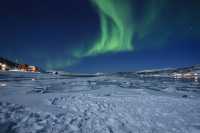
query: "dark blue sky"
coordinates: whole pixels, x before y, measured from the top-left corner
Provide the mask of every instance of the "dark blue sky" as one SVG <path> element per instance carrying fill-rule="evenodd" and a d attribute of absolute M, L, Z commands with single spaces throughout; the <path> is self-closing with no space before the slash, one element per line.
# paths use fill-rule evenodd
<path fill-rule="evenodd" d="M 102 72 L 129 71 L 153 68 L 176 67 L 187 66 L 196 64 L 200 64 L 200 1 L 196 0 L 167 0 L 162 6 L 159 4 L 159 0 L 154 0 L 155 7 L 153 6 L 147 10 L 146 8 L 151 0 L 131 0 L 132 7 L 134 12 L 132 13 L 134 17 L 133 23 L 137 24 L 149 22 L 146 13 L 152 10 L 156 17 L 154 19 L 147 27 L 139 27 L 137 31 L 134 35 L 132 44 L 134 47 L 134 51 L 127 51 L 101 54 L 93 56 L 89 56 L 77 59 L 71 59 L 73 49 L 80 49 L 89 45 L 95 40 L 100 31 L 100 22 L 98 14 L 96 10 L 89 0 L 20 0 L 8 0 L 0 2 L 0 56 L 22 63 L 27 63 L 36 65 L 46 69 L 59 69 L 76 72 Z M 145 29 L 145 36 L 140 38 L 139 32 L 143 31 Z M 72 60 L 70 65 L 66 63 L 69 59 Z M 161 10 L 154 10 L 158 8 Z"/>

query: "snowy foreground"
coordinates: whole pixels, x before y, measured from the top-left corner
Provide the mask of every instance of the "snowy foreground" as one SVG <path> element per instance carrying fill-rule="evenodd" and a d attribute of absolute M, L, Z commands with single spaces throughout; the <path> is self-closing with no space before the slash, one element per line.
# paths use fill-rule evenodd
<path fill-rule="evenodd" d="M 0 75 L 0 133 L 200 133 L 200 85 L 199 81 L 185 81 L 166 78 L 143 78 L 127 76 L 113 75 L 90 77 L 91 76 L 73 77 L 45 74 L 34 74 L 10 72 L 9 73 L 1 72 Z"/>

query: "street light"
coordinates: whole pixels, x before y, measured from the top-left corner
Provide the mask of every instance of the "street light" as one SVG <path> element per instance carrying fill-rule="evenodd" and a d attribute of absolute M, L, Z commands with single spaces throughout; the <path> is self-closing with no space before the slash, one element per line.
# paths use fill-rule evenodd
<path fill-rule="evenodd" d="M 5 64 L 1 64 L 2 70 L 5 71 L 7 67 L 7 65 Z"/>

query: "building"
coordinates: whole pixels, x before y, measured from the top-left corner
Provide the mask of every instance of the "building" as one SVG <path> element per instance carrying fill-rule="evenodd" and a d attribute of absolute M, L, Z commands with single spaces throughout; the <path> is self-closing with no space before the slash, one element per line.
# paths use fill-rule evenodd
<path fill-rule="evenodd" d="M 35 66 L 28 66 L 28 71 L 33 72 L 39 72 L 39 68 Z"/>
<path fill-rule="evenodd" d="M 39 72 L 39 68 L 35 66 L 30 66 L 26 64 L 19 64 L 18 69 L 23 72 Z"/>
<path fill-rule="evenodd" d="M 26 64 L 19 64 L 18 66 L 18 70 L 19 70 L 23 72 L 27 72 L 28 70 L 28 65 Z"/>

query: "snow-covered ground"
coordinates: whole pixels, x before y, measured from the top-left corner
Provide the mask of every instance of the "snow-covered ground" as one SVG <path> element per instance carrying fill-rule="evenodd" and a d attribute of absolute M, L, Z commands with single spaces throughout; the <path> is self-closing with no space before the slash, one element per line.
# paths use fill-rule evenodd
<path fill-rule="evenodd" d="M 144 78 L 132 76 L 127 76 L 113 75 L 85 77 L 71 76 L 62 76 L 49 74 L 8 72 L 0 72 L 0 133 L 200 133 L 200 85 L 199 81 L 177 80 L 166 78 Z"/>

